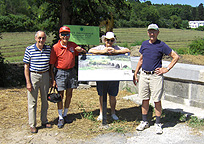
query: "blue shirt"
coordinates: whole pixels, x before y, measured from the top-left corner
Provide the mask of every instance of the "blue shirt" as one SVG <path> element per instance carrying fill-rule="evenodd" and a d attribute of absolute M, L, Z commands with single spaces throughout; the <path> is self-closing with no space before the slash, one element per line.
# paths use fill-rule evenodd
<path fill-rule="evenodd" d="M 25 51 L 25 54 L 23 60 L 24 63 L 30 64 L 29 70 L 31 71 L 40 72 L 46 71 L 49 70 L 49 65 L 51 49 L 50 46 L 44 45 L 43 49 L 42 50 L 42 51 L 37 48 L 36 44 L 34 44 L 32 45 L 27 47 Z"/>
<path fill-rule="evenodd" d="M 149 43 L 149 40 L 147 40 L 143 42 L 139 51 L 143 56 L 142 70 L 143 69 L 147 71 L 153 71 L 157 68 L 161 68 L 162 66 L 162 58 L 164 54 L 167 55 L 169 55 L 170 54 L 172 50 L 168 45 L 163 42 L 159 40 L 158 40 L 154 43 L 153 44 Z"/>

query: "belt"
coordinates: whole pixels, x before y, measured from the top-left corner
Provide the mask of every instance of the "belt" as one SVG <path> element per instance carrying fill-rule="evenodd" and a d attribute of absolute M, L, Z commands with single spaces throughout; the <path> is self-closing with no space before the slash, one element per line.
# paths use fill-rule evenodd
<path fill-rule="evenodd" d="M 143 68 L 142 71 L 147 74 L 154 74 L 155 71 L 145 71 Z"/>
<path fill-rule="evenodd" d="M 70 71 L 75 68 L 71 68 L 69 69 L 57 69 L 59 70 L 66 71 Z"/>
<path fill-rule="evenodd" d="M 44 74 L 42 73 L 48 72 L 48 70 L 46 71 L 39 72 L 35 71 L 29 71 L 31 72 L 39 74 Z"/>

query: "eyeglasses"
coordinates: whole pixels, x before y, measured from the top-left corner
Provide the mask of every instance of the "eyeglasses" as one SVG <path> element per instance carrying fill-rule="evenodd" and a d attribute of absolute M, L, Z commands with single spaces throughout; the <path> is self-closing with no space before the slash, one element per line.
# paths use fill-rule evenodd
<path fill-rule="evenodd" d="M 153 34 L 152 33 L 154 34 L 158 32 L 156 31 L 148 31 L 149 34 Z"/>
<path fill-rule="evenodd" d="M 39 41 L 41 39 L 43 39 L 44 41 L 45 37 L 38 37 Z"/>
<path fill-rule="evenodd" d="M 110 42 L 114 42 L 114 39 L 107 39 L 107 42 L 112 41 Z"/>
<path fill-rule="evenodd" d="M 61 33 L 61 36 L 67 36 L 67 37 L 71 35 L 69 34 L 65 34 Z"/>

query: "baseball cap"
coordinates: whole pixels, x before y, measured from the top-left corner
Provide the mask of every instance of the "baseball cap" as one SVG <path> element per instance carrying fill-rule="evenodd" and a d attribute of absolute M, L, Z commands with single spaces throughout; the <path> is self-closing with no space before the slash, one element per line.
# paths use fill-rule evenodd
<path fill-rule="evenodd" d="M 159 30 L 159 27 L 155 24 L 151 24 L 148 26 L 148 30 L 152 29 L 157 30 Z"/>
<path fill-rule="evenodd" d="M 59 33 L 64 32 L 69 32 L 70 34 L 70 28 L 66 26 L 64 26 L 60 28 Z"/>

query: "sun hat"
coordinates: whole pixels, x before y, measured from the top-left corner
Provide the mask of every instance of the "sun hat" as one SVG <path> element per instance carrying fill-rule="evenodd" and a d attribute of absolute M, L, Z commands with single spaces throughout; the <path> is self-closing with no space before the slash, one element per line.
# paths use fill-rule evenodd
<path fill-rule="evenodd" d="M 151 24 L 148 26 L 148 30 L 152 29 L 155 30 L 159 30 L 159 27 L 155 24 Z"/>
<path fill-rule="evenodd" d="M 105 43 L 105 39 L 113 39 L 114 37 L 114 42 L 116 42 L 116 39 L 113 32 L 107 32 L 105 36 L 104 34 L 101 38 L 102 42 Z"/>
<path fill-rule="evenodd" d="M 59 31 L 59 33 L 64 32 L 69 32 L 70 34 L 70 28 L 66 26 L 62 26 Z"/>

